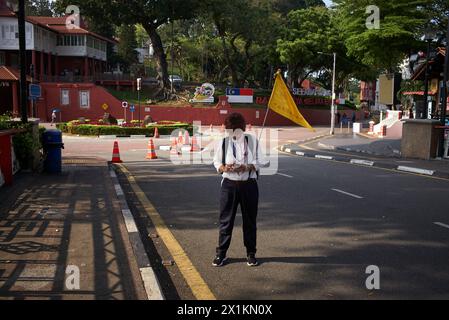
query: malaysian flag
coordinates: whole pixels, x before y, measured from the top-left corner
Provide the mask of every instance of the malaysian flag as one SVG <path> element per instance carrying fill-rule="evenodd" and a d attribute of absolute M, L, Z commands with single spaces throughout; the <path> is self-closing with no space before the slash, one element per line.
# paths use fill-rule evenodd
<path fill-rule="evenodd" d="M 250 104 L 254 103 L 254 91 L 253 89 L 241 88 L 227 88 L 226 91 L 226 95 L 229 99 L 229 103 L 241 103 Z"/>

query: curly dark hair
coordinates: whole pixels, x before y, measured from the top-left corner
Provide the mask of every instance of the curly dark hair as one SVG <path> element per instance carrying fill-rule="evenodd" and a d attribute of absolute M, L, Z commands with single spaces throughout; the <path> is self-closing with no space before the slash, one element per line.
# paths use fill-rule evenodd
<path fill-rule="evenodd" d="M 225 127 L 227 130 L 231 130 L 236 131 L 234 130 L 240 129 L 243 131 L 247 130 L 246 129 L 246 121 L 242 114 L 236 113 L 232 113 L 226 118 L 225 123 Z"/>

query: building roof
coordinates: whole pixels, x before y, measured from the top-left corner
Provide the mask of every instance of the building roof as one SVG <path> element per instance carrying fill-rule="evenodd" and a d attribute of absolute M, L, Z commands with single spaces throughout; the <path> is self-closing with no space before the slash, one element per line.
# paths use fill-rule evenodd
<path fill-rule="evenodd" d="M 20 74 L 18 70 L 12 67 L 0 66 L 0 80 L 3 81 L 19 81 L 20 79 Z M 28 75 L 27 77 L 27 81 L 31 82 L 31 79 Z"/>
<path fill-rule="evenodd" d="M 57 33 L 62 34 L 71 34 L 86 35 L 90 35 L 97 38 L 108 42 L 115 43 L 115 40 L 107 38 L 86 29 L 87 27 L 83 20 L 81 19 L 80 27 L 74 26 L 74 28 L 67 28 L 66 26 L 67 16 L 61 17 L 49 17 L 29 16 L 27 18 L 29 22 L 45 27 Z"/>
<path fill-rule="evenodd" d="M 59 17 L 51 17 L 31 16 L 27 16 L 26 19 L 29 23 L 35 24 L 57 33 L 60 34 L 80 34 L 90 35 L 104 41 L 114 43 L 118 42 L 116 40 L 107 38 L 93 32 L 87 30 L 87 26 L 85 22 L 81 18 L 80 28 L 77 27 L 72 29 L 66 28 L 66 24 L 67 16 Z M 16 17 L 16 15 L 8 6 L 6 0 L 0 0 L 0 17 Z"/>

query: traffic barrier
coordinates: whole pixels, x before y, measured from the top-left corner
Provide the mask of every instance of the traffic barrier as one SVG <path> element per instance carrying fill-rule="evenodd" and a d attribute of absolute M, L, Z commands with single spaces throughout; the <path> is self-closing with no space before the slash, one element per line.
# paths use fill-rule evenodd
<path fill-rule="evenodd" d="M 379 134 L 379 137 L 382 138 L 386 137 L 387 135 L 387 126 L 382 126 L 381 130 Z"/>
<path fill-rule="evenodd" d="M 114 144 L 113 152 L 112 157 L 112 163 L 121 163 L 123 162 L 120 157 L 120 155 L 119 146 L 117 141 L 115 141 Z"/>

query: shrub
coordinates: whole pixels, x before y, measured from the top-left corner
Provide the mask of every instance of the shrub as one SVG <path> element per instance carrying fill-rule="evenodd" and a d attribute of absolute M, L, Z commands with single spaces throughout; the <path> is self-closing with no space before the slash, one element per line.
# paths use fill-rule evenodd
<path fill-rule="evenodd" d="M 154 135 L 154 131 L 157 126 L 160 135 L 170 135 L 174 130 L 179 129 L 187 129 L 192 135 L 193 129 L 192 125 L 187 124 L 165 125 L 154 125 L 148 126 L 144 128 L 140 127 L 125 127 L 117 126 L 95 125 L 74 125 L 70 123 L 64 126 L 63 125 L 59 126 L 60 130 L 66 133 L 74 134 L 78 135 L 91 136 L 114 135 L 120 136 L 141 135 L 150 136 Z"/>

